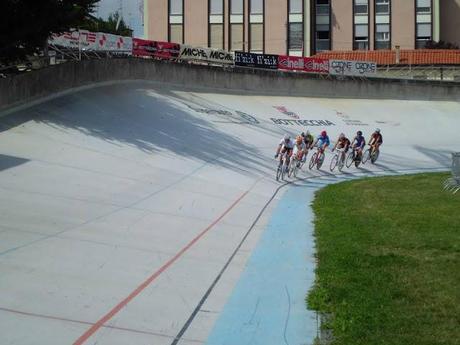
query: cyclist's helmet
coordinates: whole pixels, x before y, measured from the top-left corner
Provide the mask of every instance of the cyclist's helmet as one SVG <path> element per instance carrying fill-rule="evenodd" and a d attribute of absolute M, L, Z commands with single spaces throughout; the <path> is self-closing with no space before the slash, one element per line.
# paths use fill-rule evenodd
<path fill-rule="evenodd" d="M 321 134 L 322 138 L 323 137 L 327 136 L 327 132 L 326 131 L 322 131 Z"/>
<path fill-rule="evenodd" d="M 345 134 L 343 133 L 342 132 L 339 136 L 339 139 L 344 139 L 345 138 Z"/>
<path fill-rule="evenodd" d="M 284 140 L 286 143 L 289 142 L 290 138 L 291 139 L 289 134 L 285 134 L 284 139 Z"/>
<path fill-rule="evenodd" d="M 358 131 L 357 134 L 358 136 L 362 136 L 363 135 L 362 131 Z"/>
<path fill-rule="evenodd" d="M 375 131 L 376 133 L 380 133 L 380 129 L 378 128 L 376 128 Z"/>
<path fill-rule="evenodd" d="M 310 136 L 311 134 L 309 130 L 307 130 L 305 134 L 306 136 Z"/>
<path fill-rule="evenodd" d="M 301 137 L 300 135 L 296 137 L 296 141 L 297 145 L 300 145 L 301 144 L 303 140 L 302 135 Z"/>

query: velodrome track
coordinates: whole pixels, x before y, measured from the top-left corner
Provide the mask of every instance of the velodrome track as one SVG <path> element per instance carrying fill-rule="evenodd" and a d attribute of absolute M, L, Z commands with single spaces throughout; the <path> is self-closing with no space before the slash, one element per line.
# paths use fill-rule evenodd
<path fill-rule="evenodd" d="M 244 93 L 217 93 L 210 91 L 183 89 L 153 83 L 127 82 L 82 90 L 0 117 L 0 344 L 7 344 L 255 344 L 310 344 L 316 333 L 315 315 L 304 308 L 304 296 L 314 277 L 314 247 L 309 203 L 315 190 L 326 184 L 359 177 L 427 171 L 447 170 L 450 165 L 450 152 L 459 151 L 460 103 L 452 102 L 332 99 L 261 96 Z M 287 185 L 275 181 L 274 150 L 284 133 L 298 134 L 306 126 L 316 134 L 324 128 L 334 140 L 342 130 L 350 136 L 360 128 L 368 136 L 375 127 L 381 128 L 385 140 L 379 163 L 333 175 L 328 169 L 332 154 L 328 153 L 322 171 L 303 171 L 297 180 Z"/>

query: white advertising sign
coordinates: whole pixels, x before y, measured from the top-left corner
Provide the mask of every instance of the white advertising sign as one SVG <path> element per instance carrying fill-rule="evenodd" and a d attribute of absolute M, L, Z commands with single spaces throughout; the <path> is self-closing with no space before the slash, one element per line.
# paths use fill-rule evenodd
<path fill-rule="evenodd" d="M 377 65 L 375 62 L 365 61 L 359 61 L 337 60 L 330 60 L 329 65 L 329 73 L 333 75 L 358 76 L 375 76 L 377 72 Z"/>
<path fill-rule="evenodd" d="M 66 32 L 59 34 L 53 34 L 48 41 L 51 45 L 84 50 L 101 51 L 117 51 L 121 52 L 132 51 L 132 38 L 110 34 L 102 33 L 96 33 L 85 30 L 78 31 Z"/>
<path fill-rule="evenodd" d="M 97 50 L 106 51 L 118 51 L 123 52 L 127 51 L 132 52 L 132 37 L 127 37 L 110 34 L 104 33 L 97 33 Z"/>
<path fill-rule="evenodd" d="M 233 53 L 218 49 L 203 48 L 190 46 L 186 45 L 181 45 L 180 57 L 179 58 L 183 60 L 198 60 L 202 61 L 213 62 L 221 64 L 234 64 L 234 57 Z"/>

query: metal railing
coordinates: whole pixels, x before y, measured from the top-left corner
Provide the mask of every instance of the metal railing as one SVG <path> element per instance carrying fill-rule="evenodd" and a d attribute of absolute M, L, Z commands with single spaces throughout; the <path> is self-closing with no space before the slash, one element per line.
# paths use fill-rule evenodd
<path fill-rule="evenodd" d="M 457 193 L 460 189 L 460 153 L 452 153 L 452 166 L 451 173 L 452 171 L 452 176 L 445 180 L 444 183 L 444 190 L 446 190 L 452 192 L 453 194 Z"/>
<path fill-rule="evenodd" d="M 379 66 L 378 69 L 377 77 L 384 78 L 410 79 L 419 80 L 433 80 L 449 82 L 460 82 L 460 66 L 454 65 L 435 65 L 413 66 L 409 65 L 401 66 L 387 65 L 389 66 Z"/>

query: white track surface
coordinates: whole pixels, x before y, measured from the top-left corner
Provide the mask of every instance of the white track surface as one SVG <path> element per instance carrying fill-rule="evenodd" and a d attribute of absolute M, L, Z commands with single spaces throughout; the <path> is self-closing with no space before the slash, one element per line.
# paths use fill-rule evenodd
<path fill-rule="evenodd" d="M 367 138 L 374 127 L 381 127 L 385 141 L 378 165 L 366 164 L 360 172 L 385 171 L 389 173 L 450 167 L 450 152 L 459 150 L 460 104 L 452 102 L 388 101 L 270 97 L 171 89 L 148 83 L 125 83 L 80 91 L 0 118 L 0 344 L 71 344 L 79 339 L 86 344 L 171 344 L 173 340 L 260 212 L 280 184 L 274 180 L 275 164 L 273 157 L 276 145 L 285 132 L 298 133 L 306 127 L 290 125 L 276 126 L 269 118 L 291 119 L 273 107 L 283 106 L 305 119 L 328 120 L 336 124 L 326 128 L 334 141 L 342 130 L 350 135 L 362 128 Z M 184 344 L 204 343 L 215 321 L 226 302 L 279 197 L 280 192 L 264 213 L 179 343 Z M 303 171 L 300 177 L 330 175 L 328 170 L 331 154 L 327 153 L 323 171 Z M 259 124 L 242 123 L 235 111 L 242 111 L 255 117 Z M 232 113 L 206 113 L 193 110 L 198 109 L 226 110 Z M 345 121 L 362 121 L 361 125 L 346 125 Z M 325 127 L 309 127 L 316 134 Z M 94 332 L 86 333 L 92 326 Z"/>

